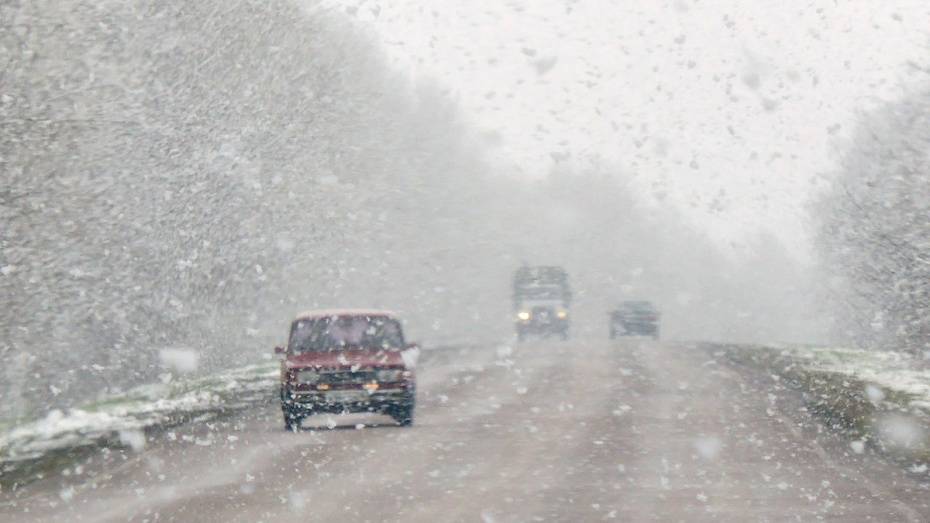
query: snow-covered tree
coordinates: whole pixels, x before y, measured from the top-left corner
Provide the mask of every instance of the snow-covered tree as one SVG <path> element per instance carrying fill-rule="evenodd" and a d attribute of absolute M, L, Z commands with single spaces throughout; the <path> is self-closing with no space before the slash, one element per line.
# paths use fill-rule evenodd
<path fill-rule="evenodd" d="M 842 162 L 842 167 L 828 192 L 815 206 L 814 212 L 820 217 L 819 245 L 830 286 L 841 310 L 839 327 L 847 338 L 860 344 L 918 352 L 930 350 L 930 89 L 925 87 L 901 101 L 890 104 L 870 114 L 860 126 Z"/>
<path fill-rule="evenodd" d="M 22 404 L 3 402 L 0 415 L 75 403 L 90 394 L 151 380 L 161 372 L 158 356 L 162 348 L 180 346 L 199 351 L 204 367 L 231 365 L 269 349 L 268 318 L 277 318 L 279 329 L 291 313 L 315 303 L 331 303 L 339 282 L 356 263 L 347 250 L 380 226 L 390 236 L 390 218 L 410 221 L 437 204 L 415 199 L 426 179 L 438 185 L 442 175 L 466 180 L 476 162 L 464 144 L 453 106 L 427 84 L 415 91 L 387 68 L 378 47 L 336 15 L 303 13 L 297 3 L 285 0 L 85 2 L 32 1 L 0 3 L 0 249 L 0 356 L 7 374 L 0 396 L 24 399 Z M 363 245 L 369 258 L 388 243 L 385 239 Z"/>

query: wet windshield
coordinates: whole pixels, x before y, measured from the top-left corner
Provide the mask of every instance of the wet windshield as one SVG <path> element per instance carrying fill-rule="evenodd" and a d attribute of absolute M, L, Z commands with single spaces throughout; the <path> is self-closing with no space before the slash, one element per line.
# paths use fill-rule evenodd
<path fill-rule="evenodd" d="M 0 0 L 0 523 L 65 522 L 709 522 L 930 522 L 930 0 Z"/>

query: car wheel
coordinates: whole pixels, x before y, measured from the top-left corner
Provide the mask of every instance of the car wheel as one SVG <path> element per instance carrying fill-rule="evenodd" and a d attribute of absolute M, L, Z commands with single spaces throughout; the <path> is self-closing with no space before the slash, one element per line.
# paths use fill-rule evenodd
<path fill-rule="evenodd" d="M 391 408 L 389 414 L 399 425 L 405 427 L 413 425 L 415 404 L 415 398 L 409 398 L 408 400 L 401 404 L 396 405 Z"/>
<path fill-rule="evenodd" d="M 413 406 L 399 406 L 392 410 L 391 416 L 400 426 L 404 427 L 413 426 L 413 418 L 414 410 Z"/>
<path fill-rule="evenodd" d="M 284 427 L 286 431 L 291 432 L 297 432 L 301 427 L 302 417 L 292 414 L 294 413 L 284 412 Z"/>
<path fill-rule="evenodd" d="M 414 421 L 413 414 L 413 409 L 407 408 L 403 413 L 403 414 L 398 421 L 400 426 L 407 427 L 412 426 Z"/>

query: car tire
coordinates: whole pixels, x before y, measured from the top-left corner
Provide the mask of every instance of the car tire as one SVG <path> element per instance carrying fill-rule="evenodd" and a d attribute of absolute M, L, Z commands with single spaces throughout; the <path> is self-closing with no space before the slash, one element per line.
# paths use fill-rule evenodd
<path fill-rule="evenodd" d="M 413 426 L 414 416 L 414 408 L 412 405 L 408 406 L 398 406 L 392 409 L 391 416 L 400 426 L 405 427 Z"/>
<path fill-rule="evenodd" d="M 390 409 L 389 414 L 400 426 L 405 427 L 412 426 L 414 420 L 415 400 L 415 396 L 412 396 L 402 403 L 395 405 Z"/>
<path fill-rule="evenodd" d="M 286 431 L 291 432 L 298 432 L 301 427 L 302 417 L 286 411 L 284 413 L 284 427 Z"/>
<path fill-rule="evenodd" d="M 404 427 L 408 427 L 413 425 L 414 418 L 413 417 L 413 409 L 407 408 L 401 411 L 401 415 L 397 420 L 400 426 Z"/>

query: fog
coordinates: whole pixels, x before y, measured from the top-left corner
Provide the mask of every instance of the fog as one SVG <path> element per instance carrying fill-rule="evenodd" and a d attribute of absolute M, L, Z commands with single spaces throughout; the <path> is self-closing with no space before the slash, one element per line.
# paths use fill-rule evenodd
<path fill-rule="evenodd" d="M 594 156 L 583 162 L 557 162 L 536 173 L 512 172 L 490 157 L 501 154 L 480 130 L 470 127 L 448 89 L 428 80 L 412 80 L 390 68 L 378 43 L 336 12 L 310 14 L 282 1 L 264 5 L 241 3 L 219 10 L 208 4 L 137 2 L 130 5 L 34 2 L 4 5 L 3 192 L 3 357 L 8 415 L 65 404 L 153 378 L 159 371 L 158 350 L 181 347 L 201 352 L 204 371 L 254 360 L 283 338 L 288 320 L 299 310 L 336 306 L 372 306 L 398 310 L 423 344 L 504 339 L 510 332 L 509 275 L 521 263 L 565 265 L 576 287 L 579 331 L 600 334 L 608 307 L 622 299 L 651 299 L 664 311 L 668 335 L 677 339 L 804 340 L 820 334 L 806 287 L 806 269 L 772 236 L 761 233 L 737 250 L 726 249 L 672 205 L 648 199 L 630 186 L 635 176 L 623 164 Z M 37 382 L 64 365 L 70 368 L 53 395 Z"/>
<path fill-rule="evenodd" d="M 609 159 L 614 172 L 623 171 L 640 197 L 683 209 L 686 219 L 727 245 L 764 230 L 772 231 L 795 255 L 810 257 L 807 197 L 828 184 L 864 113 L 903 96 L 925 80 L 927 6 L 916 2 L 845 3 L 798 0 L 761 4 L 730 0 L 635 2 L 609 0 L 510 2 L 472 6 L 449 0 L 439 0 L 426 7 L 416 2 L 381 4 L 351 1 L 322 3 L 340 9 L 379 40 L 392 66 L 412 77 L 437 79 L 455 97 L 469 121 L 488 137 L 494 159 L 507 165 L 510 171 L 531 177 L 547 172 L 554 159 L 586 165 L 591 156 Z"/>
<path fill-rule="evenodd" d="M 508 121 L 499 134 L 471 112 L 479 86 L 447 85 L 449 73 L 423 66 L 411 75 L 394 49 L 397 23 L 372 27 L 373 11 L 340 4 L 238 3 L 223 9 L 211 4 L 39 2 L 4 4 L 2 122 L 2 256 L 4 396 L 18 399 L 3 406 L 8 416 L 75 402 L 157 376 L 159 351 L 181 347 L 201 354 L 201 372 L 253 361 L 282 339 L 289 319 L 299 310 L 336 306 L 383 307 L 401 312 L 413 337 L 427 344 L 497 341 L 511 335 L 510 274 L 520 264 L 554 264 L 566 267 L 576 288 L 578 332 L 602 335 L 605 312 L 620 299 L 651 299 L 662 309 L 669 338 L 692 340 L 821 342 L 829 340 L 834 318 L 805 242 L 809 229 L 795 230 L 796 213 L 758 228 L 720 228 L 720 223 L 744 221 L 745 212 L 726 211 L 735 202 L 772 218 L 771 202 L 757 192 L 721 192 L 713 201 L 695 192 L 693 205 L 682 205 L 676 168 L 687 186 L 718 185 L 734 176 L 670 161 L 656 178 L 640 154 L 620 156 L 596 130 L 604 124 L 625 143 L 645 139 L 660 158 L 677 145 L 635 127 L 643 122 L 607 113 L 567 134 L 561 146 L 538 133 L 513 141 L 519 121 Z M 65 365 L 70 369 L 54 395 L 37 379 Z M 544 103 L 537 85 L 528 99 L 506 95 L 521 107 Z M 551 72 L 529 68 L 516 74 L 534 82 Z M 407 56 L 445 60 L 414 45 Z M 582 135 L 598 146 L 571 153 Z M 524 161 L 532 147 L 548 161 Z M 802 236 L 787 243 L 781 225 Z M 537 56 L 528 43 L 522 58 Z"/>
<path fill-rule="evenodd" d="M 510 172 L 488 158 L 486 137 L 464 124 L 460 108 L 438 83 L 408 80 L 389 68 L 377 43 L 335 13 L 308 15 L 282 2 L 262 7 L 245 3 L 223 10 L 170 3 L 99 4 L 33 2 L 4 7 L 4 179 L 3 288 L 9 299 L 2 322 L 9 397 L 22 397 L 25 406 L 48 395 L 18 378 L 52 371 L 37 353 L 55 352 L 61 360 L 104 368 L 69 375 L 64 402 L 155 376 L 157 350 L 181 345 L 203 353 L 207 368 L 230 366 L 256 357 L 282 338 L 288 319 L 298 310 L 332 306 L 373 306 L 399 310 L 423 343 L 497 339 L 510 333 L 509 276 L 520 263 L 565 265 L 577 287 L 579 327 L 596 333 L 609 306 L 620 299 L 652 299 L 664 310 L 668 336 L 681 339 L 816 341 L 823 327 L 806 288 L 810 275 L 768 232 L 749 238 L 739 252 L 724 248 L 674 206 L 645 198 L 630 187 L 635 175 L 621 163 L 603 159 L 555 164 L 534 175 Z"/>

